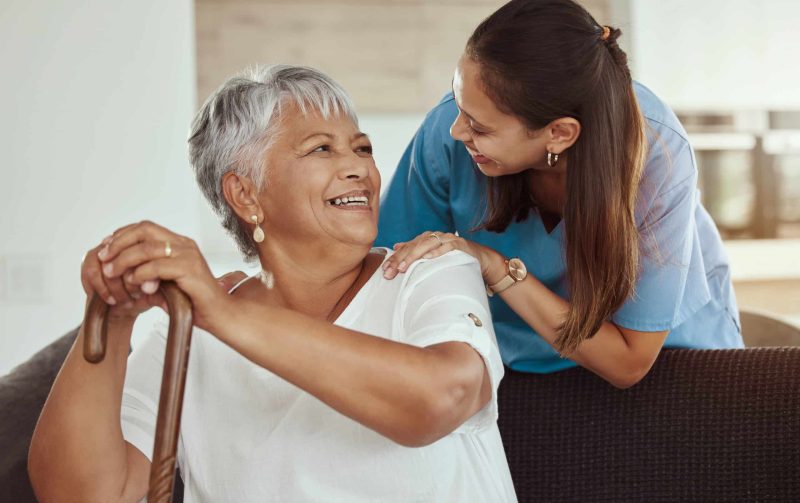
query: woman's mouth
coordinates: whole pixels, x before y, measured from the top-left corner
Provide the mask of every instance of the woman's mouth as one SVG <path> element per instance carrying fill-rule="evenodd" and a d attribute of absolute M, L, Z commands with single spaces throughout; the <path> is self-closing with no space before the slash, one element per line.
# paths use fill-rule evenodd
<path fill-rule="evenodd" d="M 353 211 L 371 211 L 370 198 L 368 194 L 363 192 L 351 193 L 333 198 L 327 200 L 327 204 L 332 207 L 337 209 Z"/>
<path fill-rule="evenodd" d="M 491 159 L 483 155 L 479 154 L 475 152 L 470 149 L 466 149 L 472 158 L 475 163 L 480 164 L 487 164 L 493 162 Z"/>

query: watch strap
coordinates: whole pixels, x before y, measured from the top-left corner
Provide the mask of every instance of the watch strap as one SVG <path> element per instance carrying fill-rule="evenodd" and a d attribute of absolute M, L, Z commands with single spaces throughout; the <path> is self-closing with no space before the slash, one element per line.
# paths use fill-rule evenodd
<path fill-rule="evenodd" d="M 489 296 L 492 296 L 503 291 L 516 283 L 516 280 L 510 275 L 508 274 L 496 283 L 487 287 L 487 292 Z"/>

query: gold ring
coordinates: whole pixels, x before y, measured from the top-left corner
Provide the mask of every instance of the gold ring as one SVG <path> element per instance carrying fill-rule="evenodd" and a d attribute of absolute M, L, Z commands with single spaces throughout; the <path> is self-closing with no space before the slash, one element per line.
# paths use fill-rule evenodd
<path fill-rule="evenodd" d="M 443 243 L 439 236 L 435 233 L 431 233 L 430 235 L 429 233 L 429 237 L 432 237 L 438 240 L 440 247 Z"/>
<path fill-rule="evenodd" d="M 165 244 L 164 252 L 166 257 L 171 257 L 172 255 L 172 249 L 170 243 L 167 241 Z"/>

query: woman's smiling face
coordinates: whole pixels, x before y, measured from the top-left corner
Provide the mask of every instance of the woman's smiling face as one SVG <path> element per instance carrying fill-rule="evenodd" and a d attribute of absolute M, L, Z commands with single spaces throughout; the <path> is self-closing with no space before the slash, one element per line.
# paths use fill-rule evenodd
<path fill-rule="evenodd" d="M 461 56 L 453 80 L 453 90 L 459 114 L 450 129 L 451 137 L 462 142 L 482 172 L 487 176 L 493 177 L 518 173 L 527 169 L 542 167 L 547 152 L 544 135 L 533 134 L 517 117 L 501 112 L 485 92 L 480 77 L 480 65 L 467 56 Z"/>
<path fill-rule="evenodd" d="M 267 237 L 304 246 L 323 246 L 337 243 L 360 246 L 371 246 L 377 234 L 380 185 L 380 176 L 372 156 L 372 147 L 369 139 L 346 114 L 332 114 L 327 120 L 317 110 L 308 110 L 305 114 L 296 106 L 283 106 L 278 132 L 267 152 L 265 160 L 266 182 L 259 198 L 265 213 L 264 227 Z"/>

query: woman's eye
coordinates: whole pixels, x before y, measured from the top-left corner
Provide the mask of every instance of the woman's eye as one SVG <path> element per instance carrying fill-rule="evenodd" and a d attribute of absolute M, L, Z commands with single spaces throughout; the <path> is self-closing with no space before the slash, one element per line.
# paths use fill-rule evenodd
<path fill-rule="evenodd" d="M 322 145 L 312 150 L 312 153 L 329 152 L 331 149 L 329 145 Z"/>
<path fill-rule="evenodd" d="M 476 135 L 479 136 L 481 136 L 486 134 L 488 133 L 484 132 L 478 130 L 473 127 L 473 125 L 468 123 L 468 126 L 471 132 Z"/>
<path fill-rule="evenodd" d="M 355 150 L 359 153 L 363 153 L 368 155 L 372 155 L 373 153 L 373 147 L 370 145 L 367 145 L 359 147 Z"/>

